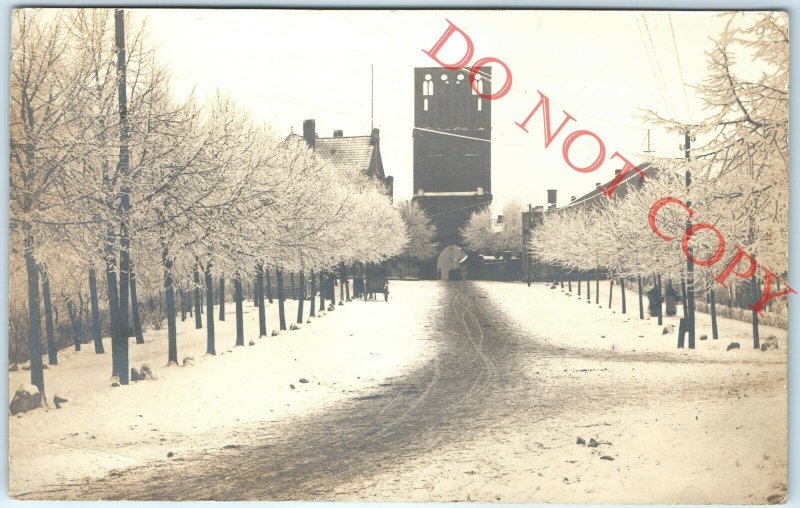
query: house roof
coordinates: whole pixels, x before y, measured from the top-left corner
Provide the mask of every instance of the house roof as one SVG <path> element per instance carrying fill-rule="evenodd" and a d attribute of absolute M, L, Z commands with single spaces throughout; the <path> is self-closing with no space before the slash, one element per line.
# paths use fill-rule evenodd
<path fill-rule="evenodd" d="M 383 179 L 384 177 L 379 151 L 373 143 L 371 136 L 351 136 L 345 137 L 315 138 L 315 153 L 329 160 L 337 166 L 352 166 L 368 176 Z"/>
<path fill-rule="evenodd" d="M 614 194 L 617 198 L 623 197 L 629 190 L 631 186 L 640 186 L 644 181 L 637 172 L 632 170 L 628 172 L 617 188 Z M 572 206 L 585 205 L 594 202 L 602 197 L 607 200 L 601 189 L 607 187 L 613 179 L 603 185 L 597 187 L 588 193 L 560 208 L 562 209 Z M 656 167 L 648 163 L 643 163 L 638 166 L 641 171 L 647 176 L 653 176 L 657 171 Z"/>

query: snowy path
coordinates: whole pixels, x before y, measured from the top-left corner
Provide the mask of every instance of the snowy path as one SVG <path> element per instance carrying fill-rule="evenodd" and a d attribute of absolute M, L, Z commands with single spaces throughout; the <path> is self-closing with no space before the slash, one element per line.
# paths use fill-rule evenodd
<path fill-rule="evenodd" d="M 281 423 L 263 422 L 248 429 L 249 443 L 175 459 L 124 471 L 52 496 L 97 499 L 139 499 L 447 501 L 457 500 L 523 502 L 741 501 L 762 502 L 770 494 L 785 492 L 785 357 L 781 355 L 680 355 L 659 351 L 616 351 L 565 344 L 533 333 L 554 326 L 520 306 L 500 306 L 496 289 L 522 292 L 519 286 L 431 282 L 426 288 L 437 295 L 431 309 L 409 309 L 408 318 L 425 324 L 417 339 L 428 341 L 433 351 L 429 359 L 389 378 L 370 391 L 328 406 L 326 412 Z M 576 434 L 614 442 L 594 449 L 575 445 Z M 525 289 L 541 311 L 548 309 L 541 290 Z M 676 491 L 670 480 L 691 473 L 688 488 Z M 733 473 L 742 480 L 732 487 L 728 481 Z"/>

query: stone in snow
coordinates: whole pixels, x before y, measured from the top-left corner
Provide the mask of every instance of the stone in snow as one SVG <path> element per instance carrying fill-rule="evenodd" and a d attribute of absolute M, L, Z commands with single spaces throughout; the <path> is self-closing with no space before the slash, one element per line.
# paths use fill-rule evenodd
<path fill-rule="evenodd" d="M 60 409 L 61 405 L 69 401 L 67 400 L 63 394 L 56 392 L 53 397 L 53 402 L 56 409 Z"/>
<path fill-rule="evenodd" d="M 130 377 L 130 381 L 132 382 L 136 382 L 144 379 L 144 375 L 137 368 L 133 367 L 131 369 Z"/>
<path fill-rule="evenodd" d="M 37 386 L 30 384 L 23 384 L 17 388 L 10 404 L 10 411 L 12 415 L 29 411 L 42 405 L 42 397 Z"/>
<path fill-rule="evenodd" d="M 301 383 L 308 383 L 309 381 L 305 378 L 300 378 L 299 381 Z"/>
<path fill-rule="evenodd" d="M 155 379 L 151 369 L 147 363 L 143 363 L 140 370 L 145 379 Z"/>
<path fill-rule="evenodd" d="M 293 384 L 291 384 L 289 385 L 290 389 L 295 389 L 295 385 Z"/>
<path fill-rule="evenodd" d="M 250 346 L 254 346 L 255 345 L 255 341 L 254 340 L 250 340 L 249 343 Z"/>
<path fill-rule="evenodd" d="M 707 340 L 708 338 L 709 337 L 705 334 L 704 334 L 699 337 L 699 340 L 704 341 L 702 340 Z"/>
<path fill-rule="evenodd" d="M 733 349 L 740 349 L 740 344 L 736 342 L 732 342 L 727 346 L 726 351 L 729 351 Z"/>
<path fill-rule="evenodd" d="M 195 364 L 194 359 L 193 357 L 186 357 L 182 360 L 182 364 L 185 368 L 185 366 L 190 366 Z"/>
<path fill-rule="evenodd" d="M 592 438 L 589 440 L 588 447 L 598 447 L 598 442 L 593 438 Z"/>
<path fill-rule="evenodd" d="M 275 336 L 279 335 L 279 331 L 277 330 L 272 330 L 271 335 L 271 336 Z"/>
<path fill-rule="evenodd" d="M 340 306 L 344 305 L 344 302 L 340 300 L 338 303 L 339 307 Z"/>
<path fill-rule="evenodd" d="M 167 457 L 170 458 L 174 456 L 175 455 L 172 451 L 168 452 Z"/>
<path fill-rule="evenodd" d="M 289 330 L 296 330 L 300 329 L 300 327 L 299 325 L 295 323 L 291 323 L 289 328 L 291 329 Z"/>
<path fill-rule="evenodd" d="M 613 457 L 605 455 L 604 455 L 600 457 L 602 461 L 603 460 L 614 461 L 615 459 Z"/>
<path fill-rule="evenodd" d="M 579 437 L 578 436 L 576 443 L 576 444 L 581 445 L 585 445 L 586 443 L 586 442 L 583 438 Z"/>
<path fill-rule="evenodd" d="M 669 325 L 664 326 L 664 327 L 662 330 L 662 334 L 664 335 L 672 333 L 674 330 L 674 325 L 669 324 Z"/>

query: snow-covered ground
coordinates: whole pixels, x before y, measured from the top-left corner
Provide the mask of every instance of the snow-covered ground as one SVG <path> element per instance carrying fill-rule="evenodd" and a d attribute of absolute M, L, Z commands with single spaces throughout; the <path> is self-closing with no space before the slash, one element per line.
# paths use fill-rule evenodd
<path fill-rule="evenodd" d="M 638 296 L 635 285 L 626 287 L 626 314 L 621 313 L 621 294 L 618 283 L 614 285 L 612 304 L 608 307 L 609 281 L 600 281 L 600 300 L 596 305 L 595 280 L 591 285 L 591 303 L 587 303 L 584 283 L 581 296 L 577 296 L 577 283 L 573 281 L 571 294 L 567 287 L 551 289 L 549 284 L 533 282 L 530 288 L 524 283 L 486 282 L 480 283 L 487 293 L 534 335 L 559 345 L 584 348 L 615 350 L 624 352 L 645 351 L 665 352 L 695 358 L 729 358 L 735 353 L 737 359 L 786 358 L 787 330 L 763 325 L 759 327 L 761 340 L 774 336 L 778 343 L 778 350 L 756 351 L 753 347 L 751 323 L 718 317 L 719 340 L 713 340 L 710 315 L 696 311 L 696 350 L 688 350 L 688 335 L 686 349 L 677 349 L 677 331 L 683 312 L 681 304 L 677 306 L 677 316 L 663 317 L 663 326 L 657 326 L 657 317 L 650 317 L 647 309 L 648 299 L 643 295 L 644 319 L 639 318 Z M 731 341 L 739 343 L 741 349 L 732 353 L 726 350 Z M 665 326 L 670 330 L 663 334 Z M 704 334 L 708 339 L 700 340 Z"/>
<path fill-rule="evenodd" d="M 708 316 L 698 313 L 697 350 L 676 349 L 676 331 L 664 335 L 654 319 L 639 320 L 636 293 L 628 291 L 628 314 L 620 314 L 618 287 L 608 310 L 608 286 L 601 284 L 601 307 L 543 284 L 478 282 L 475 302 L 500 308 L 523 366 L 512 374 L 523 381 L 502 387 L 517 406 L 478 431 L 469 430 L 419 456 L 405 454 L 323 494 L 325 499 L 384 501 L 449 501 L 599 503 L 761 503 L 783 499 L 787 488 L 787 331 L 762 326 L 761 337 L 776 336 L 778 350 L 752 350 L 751 324 L 719 318 L 720 340 L 698 340 L 702 334 L 711 335 Z M 62 352 L 59 366 L 45 371 L 48 395 L 61 391 L 71 401 L 62 409 L 40 409 L 10 420 L 10 495 L 56 490 L 59 486 L 164 459 L 169 451 L 179 458 L 216 453 L 226 445 L 242 446 L 292 430 L 301 417 L 331 409 L 416 366 L 433 363 L 437 314 L 428 312 L 447 294 L 450 282 L 392 282 L 391 302 L 352 302 L 278 337 L 257 338 L 257 309 L 246 303 L 246 341 L 253 339 L 256 345 L 234 348 L 234 315 L 217 325 L 218 357 L 205 357 L 205 330 L 195 330 L 191 319 L 179 324 L 179 358 L 194 355 L 196 366 L 167 368 L 165 331 L 146 333 L 146 345 L 131 344 L 131 366 L 149 362 L 158 380 L 110 388 L 110 353 L 95 356 L 89 344 L 82 353 Z M 12 372 L 10 389 L 28 381 L 28 371 Z M 268 306 L 268 329 L 277 328 L 277 305 Z M 575 443 L 578 438 L 598 441 L 597 448 Z M 296 302 L 288 301 L 287 318 L 292 323 Z M 724 350 L 732 340 L 740 343 L 742 349 Z M 677 326 L 677 316 L 664 321 Z"/>
<path fill-rule="evenodd" d="M 61 351 L 58 365 L 44 371 L 48 400 L 58 392 L 70 401 L 58 411 L 52 406 L 9 418 L 9 494 L 13 496 L 54 489 L 84 478 L 104 476 L 115 469 L 133 467 L 166 458 L 169 451 L 180 457 L 248 442 L 254 424 L 284 424 L 370 390 L 384 380 L 430 358 L 430 342 L 420 341 L 425 324 L 418 309 L 430 308 L 438 295 L 438 287 L 422 283 L 393 284 L 391 301 L 352 301 L 292 331 L 282 331 L 278 336 L 258 338 L 258 313 L 252 302 L 244 302 L 245 343 L 254 340 L 255 346 L 235 347 L 234 304 L 226 304 L 226 322 L 215 321 L 218 356 L 206 356 L 206 329 L 195 330 L 193 318 L 178 322 L 178 358 L 195 357 L 195 366 L 166 367 L 167 353 L 166 330 L 145 332 L 144 345 L 130 344 L 130 367 L 148 363 L 157 379 L 138 382 L 125 387 L 111 388 L 110 339 L 104 341 L 106 355 L 96 355 L 91 344 L 84 345 L 82 352 Z M 9 398 L 20 384 L 30 382 L 29 371 L 10 372 Z M 268 331 L 278 328 L 277 300 L 266 308 Z M 295 321 L 297 301 L 286 301 L 287 324 Z M 267 430 L 275 432 L 279 426 L 274 425 Z"/>
<path fill-rule="evenodd" d="M 543 284 L 475 282 L 493 304 L 502 307 L 515 326 L 535 340 L 567 349 L 561 357 L 533 354 L 525 374 L 535 398 L 523 391 L 519 396 L 530 409 L 496 421 L 486 432 L 439 448 L 424 457 L 399 463 L 375 476 L 340 486 L 332 496 L 336 500 L 399 501 L 452 501 L 615 504 L 630 503 L 698 504 L 715 503 L 760 504 L 782 501 L 787 489 L 787 453 L 786 330 L 761 327 L 761 338 L 775 334 L 779 350 L 752 350 L 751 324 L 720 318 L 720 340 L 698 341 L 696 350 L 676 350 L 676 333 L 663 334 L 655 319 L 640 321 L 634 292 L 627 293 L 628 315 L 620 315 L 618 287 L 610 311 L 608 307 L 608 286 L 601 284 L 601 308 Z M 709 317 L 699 314 L 697 336 L 711 334 Z M 598 441 L 598 447 L 577 444 L 578 438 Z M 741 343 L 741 349 L 725 351 L 731 340 Z M 665 324 L 677 324 L 677 318 L 665 318 Z"/>

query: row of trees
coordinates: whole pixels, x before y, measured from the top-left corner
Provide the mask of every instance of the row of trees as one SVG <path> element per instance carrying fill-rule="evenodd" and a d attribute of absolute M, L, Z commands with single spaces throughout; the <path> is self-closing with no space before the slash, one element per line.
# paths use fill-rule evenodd
<path fill-rule="evenodd" d="M 408 241 L 403 222 L 381 185 L 350 165 L 335 165 L 315 155 L 299 135 L 282 139 L 252 119 L 230 99 L 219 95 L 203 102 L 192 96 L 178 101 L 170 89 L 168 76 L 148 42 L 144 23 L 108 9 L 84 9 L 68 11 L 16 10 L 13 16 L 11 72 L 11 287 L 26 285 L 27 300 L 12 292 L 12 309 L 26 310 L 32 382 L 44 393 L 41 348 L 41 277 L 45 276 L 45 323 L 50 323 L 49 292 L 89 295 L 96 351 L 103 352 L 99 316 L 107 308 L 112 339 L 112 372 L 124 385 L 128 379 L 128 337 L 134 327 L 138 342 L 142 341 L 138 298 L 156 296 L 165 299 L 170 361 L 177 361 L 175 289 L 193 290 L 197 315 L 201 287 L 213 304 L 216 279 L 222 276 L 232 278 L 240 296 L 241 284 L 272 270 L 316 273 L 354 262 L 377 262 L 400 253 Z M 213 312 L 208 312 L 209 353 L 213 353 Z M 48 346 L 53 341 L 47 324 Z"/>
<path fill-rule="evenodd" d="M 655 235 L 648 224 L 648 213 L 658 199 L 673 197 L 690 204 L 695 213 L 691 220 L 712 224 L 722 233 L 726 248 L 724 261 L 707 267 L 694 264 L 695 289 L 706 292 L 713 287 L 712 276 L 717 275 L 738 246 L 775 274 L 788 273 L 788 25 L 785 13 L 769 13 L 744 16 L 740 13 L 729 15 L 725 29 L 708 56 L 708 78 L 696 88 L 709 115 L 691 126 L 647 111 L 648 120 L 680 134 L 687 128 L 700 140 L 690 159 L 652 159 L 647 161 L 657 169 L 657 175 L 648 177 L 644 185 L 614 202 L 607 201 L 587 207 L 577 206 L 545 213 L 543 223 L 535 229 L 530 246 L 533 255 L 540 262 L 576 271 L 606 270 L 613 278 L 655 273 L 681 281 L 687 267 L 680 240 L 686 227 L 686 211 L 676 206 L 663 208 L 658 215 L 657 226 L 665 234 L 677 238 L 669 243 Z M 694 235 L 690 243 L 695 259 L 709 259 L 718 248 L 719 240 L 713 231 L 706 229 Z M 745 284 L 754 296 L 759 282 L 755 276 Z M 752 59 L 746 66 L 737 65 L 737 58 L 748 57 Z M 754 332 L 757 346 L 757 314 L 753 312 Z M 688 188 L 685 175 L 687 168 L 692 175 Z"/>

